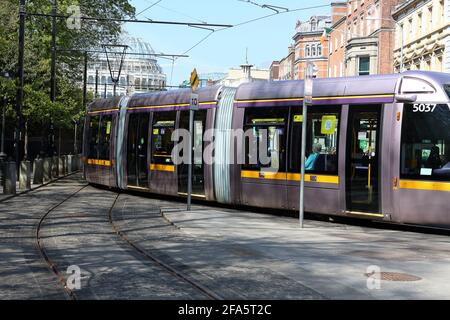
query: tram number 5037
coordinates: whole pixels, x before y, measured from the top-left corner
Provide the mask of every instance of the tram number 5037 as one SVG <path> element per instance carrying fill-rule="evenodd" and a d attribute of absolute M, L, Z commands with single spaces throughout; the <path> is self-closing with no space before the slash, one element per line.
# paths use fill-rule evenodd
<path fill-rule="evenodd" d="M 435 109 L 437 105 L 435 104 L 427 104 L 419 103 L 421 104 L 415 103 L 417 104 L 413 104 L 413 112 L 419 112 L 423 113 L 424 112 L 428 113 L 429 112 L 433 112 Z"/>

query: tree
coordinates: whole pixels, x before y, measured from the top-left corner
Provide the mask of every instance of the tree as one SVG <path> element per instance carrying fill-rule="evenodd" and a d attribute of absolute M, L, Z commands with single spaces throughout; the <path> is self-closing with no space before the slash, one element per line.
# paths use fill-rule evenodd
<path fill-rule="evenodd" d="M 82 102 L 83 51 L 66 52 L 62 51 L 57 51 L 57 95 L 54 104 L 50 100 L 51 33 L 52 29 L 52 21 L 51 17 L 27 15 L 25 41 L 25 76 L 23 116 L 29 130 L 40 130 L 43 137 L 48 126 L 51 117 L 56 127 L 63 128 L 71 128 L 74 120 L 80 120 L 85 112 Z M 57 49 L 74 49 L 87 50 L 99 47 L 106 42 L 111 43 L 117 42 L 121 32 L 121 23 L 104 20 L 100 21 L 82 21 L 79 29 L 73 28 L 72 20 L 57 18 Z M 1 0 L 0 6 L 0 72 L 8 72 L 15 79 L 17 75 L 18 35 L 18 0 Z M 78 6 L 83 15 L 94 17 L 111 18 L 121 19 L 134 16 L 136 9 L 126 0 L 57 0 L 58 14 L 66 16 L 74 13 L 73 6 Z M 37 13 L 52 14 L 52 0 L 27 0 L 26 9 L 27 14 Z M 0 79 L 0 88 L 8 97 L 8 114 L 11 115 L 16 97 L 15 80 L 11 80 Z"/>

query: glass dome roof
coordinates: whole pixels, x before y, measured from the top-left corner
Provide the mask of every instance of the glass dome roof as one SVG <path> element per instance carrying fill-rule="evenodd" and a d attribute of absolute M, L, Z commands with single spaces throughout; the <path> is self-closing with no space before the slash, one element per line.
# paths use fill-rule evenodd
<path fill-rule="evenodd" d="M 127 44 L 129 47 L 126 52 L 141 54 L 155 54 L 155 52 L 151 45 L 148 43 L 143 41 L 143 39 L 127 36 L 123 38 L 123 43 Z"/>

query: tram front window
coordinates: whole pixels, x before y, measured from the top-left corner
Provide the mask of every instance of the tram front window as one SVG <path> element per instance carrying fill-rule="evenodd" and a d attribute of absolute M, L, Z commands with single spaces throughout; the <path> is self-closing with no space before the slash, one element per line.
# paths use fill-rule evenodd
<path fill-rule="evenodd" d="M 401 177 L 406 179 L 429 180 L 439 180 L 450 181 L 450 106 L 446 104 L 406 104 L 404 108 L 404 113 L 402 131 L 401 154 Z M 447 93 L 450 93 L 450 87 L 447 85 Z"/>

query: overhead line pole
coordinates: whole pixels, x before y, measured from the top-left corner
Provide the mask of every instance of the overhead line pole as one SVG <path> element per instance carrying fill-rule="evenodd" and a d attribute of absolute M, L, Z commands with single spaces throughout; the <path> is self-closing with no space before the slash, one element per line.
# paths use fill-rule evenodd
<path fill-rule="evenodd" d="M 16 116 L 15 141 L 15 154 L 16 168 L 18 169 L 20 166 L 20 140 L 21 132 L 22 118 L 23 98 L 24 94 L 23 90 L 24 84 L 24 57 L 25 35 L 25 14 L 26 16 L 25 7 L 25 0 L 20 0 L 19 15 L 19 32 L 18 65 L 18 84 L 16 106 Z"/>
<path fill-rule="evenodd" d="M 52 0 L 52 26 L 51 49 L 51 55 L 50 88 L 50 99 L 53 104 L 56 100 L 56 31 L 56 23 L 57 7 L 56 0 Z M 50 142 L 49 140 L 50 147 L 50 152 L 51 152 L 50 156 L 53 156 L 55 152 L 54 139 L 54 128 L 53 117 L 51 114 L 50 119 L 50 136 L 49 134 Z"/>
<path fill-rule="evenodd" d="M 92 17 L 80 16 L 79 19 L 89 21 L 106 21 L 110 22 L 133 23 L 140 23 L 155 24 L 178 25 L 204 27 L 230 28 L 234 25 L 220 24 L 214 24 L 194 22 L 183 22 L 171 21 L 149 20 L 127 19 L 101 18 L 102 17 Z M 53 17 L 53 15 L 41 13 L 30 13 L 26 15 L 32 16 Z M 71 16 L 60 15 L 55 15 L 56 18 L 63 19 L 67 19 Z"/>

